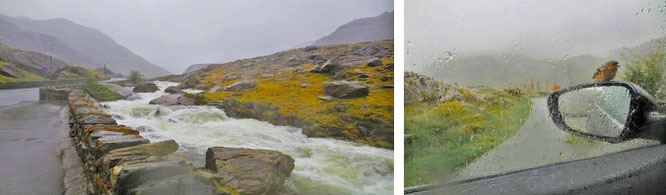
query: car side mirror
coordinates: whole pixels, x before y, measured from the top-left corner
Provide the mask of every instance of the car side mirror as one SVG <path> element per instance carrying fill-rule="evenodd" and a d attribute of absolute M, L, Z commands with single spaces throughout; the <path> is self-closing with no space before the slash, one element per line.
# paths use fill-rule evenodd
<path fill-rule="evenodd" d="M 612 143 L 617 143 L 638 137 L 644 132 L 640 128 L 646 126 L 650 123 L 657 121 L 664 121 L 664 115 L 657 112 L 656 105 L 656 101 L 645 90 L 634 84 L 626 82 L 598 82 L 600 83 L 585 84 L 572 87 L 552 93 L 548 98 L 548 104 L 551 117 L 555 124 L 561 129 L 575 135 Z"/>

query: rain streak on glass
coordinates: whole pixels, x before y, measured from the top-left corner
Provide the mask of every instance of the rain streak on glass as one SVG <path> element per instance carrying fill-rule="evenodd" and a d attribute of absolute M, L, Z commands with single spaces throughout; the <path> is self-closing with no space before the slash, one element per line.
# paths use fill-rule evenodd
<path fill-rule="evenodd" d="M 592 140 L 563 131 L 552 122 L 545 98 L 552 92 L 581 84 L 593 83 L 597 80 L 625 81 L 635 83 L 659 100 L 666 100 L 666 81 L 662 76 L 666 62 L 666 10 L 666 2 L 650 0 L 629 1 L 615 0 L 578 1 L 574 0 L 554 1 L 519 0 L 508 3 L 489 0 L 457 1 L 425 1 L 415 0 L 405 2 L 405 37 L 406 41 L 405 70 L 405 186 L 413 186 L 438 182 L 468 179 L 605 155 L 622 151 L 659 144 L 655 141 L 636 139 L 615 144 Z M 624 127 L 629 110 L 626 88 L 601 88 L 571 93 L 566 123 L 588 132 L 616 136 Z M 616 70 L 606 64 L 611 61 L 620 62 Z M 589 114 L 591 109 L 595 109 L 604 115 Z M 587 102 L 578 101 L 583 97 L 594 97 Z M 603 132 L 592 132 L 592 129 L 603 129 Z M 586 102 L 586 106 L 575 105 Z"/>

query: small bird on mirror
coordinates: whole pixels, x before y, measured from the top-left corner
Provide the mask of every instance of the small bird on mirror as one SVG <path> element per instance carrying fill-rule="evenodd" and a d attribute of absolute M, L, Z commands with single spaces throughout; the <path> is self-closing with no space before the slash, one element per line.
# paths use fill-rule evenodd
<path fill-rule="evenodd" d="M 617 61 L 610 61 L 605 63 L 605 64 L 598 68 L 594 74 L 593 79 L 597 82 L 611 81 L 616 75 L 617 72 L 619 67 L 621 67 L 621 65 L 619 65 Z"/>

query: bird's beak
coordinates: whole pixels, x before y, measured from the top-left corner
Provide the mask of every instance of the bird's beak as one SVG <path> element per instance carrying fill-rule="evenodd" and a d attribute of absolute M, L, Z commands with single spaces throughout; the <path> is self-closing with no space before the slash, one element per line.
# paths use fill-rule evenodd
<path fill-rule="evenodd" d="M 617 67 L 621 67 L 620 63 L 619 65 L 618 63 Z"/>

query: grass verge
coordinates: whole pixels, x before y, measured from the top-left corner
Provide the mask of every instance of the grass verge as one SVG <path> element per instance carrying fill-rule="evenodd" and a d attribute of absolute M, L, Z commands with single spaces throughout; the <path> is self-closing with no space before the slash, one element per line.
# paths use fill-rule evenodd
<path fill-rule="evenodd" d="M 405 143 L 405 186 L 411 186 L 434 182 L 461 167 L 473 161 L 488 151 L 494 148 L 513 135 L 525 121 L 531 109 L 531 101 L 525 96 L 514 96 L 496 91 L 487 101 L 451 101 L 437 104 L 427 103 L 417 103 L 408 105 L 405 109 L 405 131 L 407 139 Z"/>
<path fill-rule="evenodd" d="M 109 89 L 105 86 L 97 82 L 89 81 L 88 80 L 84 86 L 83 85 L 83 90 L 87 93 L 93 98 L 98 101 L 113 101 L 118 100 L 123 98 L 122 96 L 115 92 Z"/>

